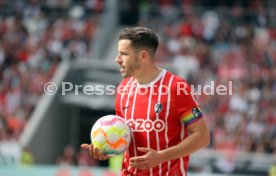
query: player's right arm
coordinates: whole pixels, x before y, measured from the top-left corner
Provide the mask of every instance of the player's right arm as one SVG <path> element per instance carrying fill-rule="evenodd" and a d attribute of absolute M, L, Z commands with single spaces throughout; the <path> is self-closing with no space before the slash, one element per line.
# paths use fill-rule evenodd
<path fill-rule="evenodd" d="M 109 156 L 104 154 L 103 153 L 102 151 L 95 147 L 91 144 L 83 144 L 80 146 L 84 149 L 89 150 L 89 153 L 91 157 L 97 160 L 105 160 L 109 158 Z"/>

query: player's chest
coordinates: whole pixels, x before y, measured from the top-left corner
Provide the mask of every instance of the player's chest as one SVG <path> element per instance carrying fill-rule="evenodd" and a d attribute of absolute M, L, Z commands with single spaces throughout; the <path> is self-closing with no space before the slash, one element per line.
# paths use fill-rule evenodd
<path fill-rule="evenodd" d="M 164 119 L 170 114 L 170 111 L 173 106 L 173 102 L 171 100 L 169 95 L 161 95 L 157 93 L 155 94 L 151 93 L 153 94 L 138 94 L 125 96 L 122 100 L 122 115 L 127 119 L 140 119 L 147 120 Z"/>

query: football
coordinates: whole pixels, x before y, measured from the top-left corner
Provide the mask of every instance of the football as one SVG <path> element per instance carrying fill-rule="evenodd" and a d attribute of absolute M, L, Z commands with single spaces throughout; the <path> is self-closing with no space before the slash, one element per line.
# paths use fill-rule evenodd
<path fill-rule="evenodd" d="M 91 130 L 91 134 L 90 135 L 93 146 L 103 151 L 104 154 L 111 155 L 115 155 L 120 154 L 124 152 L 128 146 L 130 142 L 130 130 L 127 124 L 127 121 L 121 117 L 114 115 L 108 115 L 100 118 L 96 121 Z"/>

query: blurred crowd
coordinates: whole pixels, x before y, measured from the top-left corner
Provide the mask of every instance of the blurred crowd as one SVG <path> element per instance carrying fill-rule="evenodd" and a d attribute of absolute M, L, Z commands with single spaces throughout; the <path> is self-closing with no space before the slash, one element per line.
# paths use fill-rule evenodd
<path fill-rule="evenodd" d="M 21 154 L 22 150 L 18 143 L 18 139 L 26 123 L 43 92 L 43 85 L 52 79 L 55 72 L 60 61 L 66 59 L 87 59 L 89 55 L 91 44 L 98 22 L 99 17 L 103 10 L 104 1 L 96 0 L 85 0 L 81 1 L 67 0 L 46 0 L 42 1 L 34 0 L 1 0 L 0 3 L 0 98 L 0 163 L 12 163 L 20 161 L 21 157 L 27 156 L 24 152 L 28 154 L 27 149 Z"/>
<path fill-rule="evenodd" d="M 97 166 L 99 165 L 99 161 L 93 159 L 85 149 L 79 149 L 81 150 L 76 152 L 76 150 L 70 145 L 66 146 L 65 147 L 63 153 L 57 158 L 56 163 L 60 165 L 71 165 L 88 166 Z"/>
<path fill-rule="evenodd" d="M 240 151 L 276 154 L 276 30 L 275 26 L 276 22 L 276 4 L 271 0 L 218 1 L 214 0 L 183 0 L 139 0 L 139 25 L 150 27 L 158 33 L 160 40 L 160 46 L 157 52 L 158 62 L 171 65 L 176 73 L 187 80 L 192 85 L 209 85 L 212 80 L 217 85 L 229 85 L 230 80 L 233 84 L 232 95 L 198 95 L 199 102 L 211 131 L 212 140 L 209 147 L 218 150 Z M 0 0 L 0 158 L 0 164 L 14 161 L 5 161 L 5 155 L 16 157 L 11 160 L 20 160 L 19 155 L 22 151 L 18 143 L 18 138 L 40 97 L 43 92 L 43 85 L 52 78 L 60 61 L 67 59 L 88 59 L 91 46 L 100 15 L 104 6 L 102 0 Z M 88 153 L 83 151 L 75 152 L 72 147 L 66 146 L 62 155 L 57 159 L 57 163 L 73 165 L 97 165 L 98 163 L 90 158 Z M 24 149 L 22 162 L 31 163 L 35 161 L 28 150 Z"/>
<path fill-rule="evenodd" d="M 179 4 L 179 1 L 167 0 L 163 0 L 158 4 L 145 1 L 141 2 L 140 19 L 139 24 L 150 27 L 157 31 L 161 41 L 157 56 L 160 63 L 168 63 L 172 65 L 176 73 L 183 77 L 192 85 L 209 85 L 213 81 L 215 86 L 222 85 L 229 85 L 229 81 L 232 81 L 233 87 L 232 95 L 203 95 L 198 95 L 199 103 L 204 112 L 206 119 L 211 130 L 212 140 L 210 147 L 218 150 L 222 150 L 276 154 L 276 46 L 276 36 L 275 19 L 276 15 L 274 11 L 276 4 L 271 1 L 261 1 L 257 0 L 247 1 L 234 1 L 226 7 L 228 1 L 223 2 L 215 1 L 211 1 L 216 5 L 213 7 L 204 7 L 196 6 L 197 1 L 184 1 L 187 3 Z"/>

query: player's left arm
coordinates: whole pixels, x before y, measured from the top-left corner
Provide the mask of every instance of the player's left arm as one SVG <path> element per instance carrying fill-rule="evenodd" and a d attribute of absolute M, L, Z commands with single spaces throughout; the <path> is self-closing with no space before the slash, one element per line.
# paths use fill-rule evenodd
<path fill-rule="evenodd" d="M 202 118 L 195 123 L 188 126 L 188 130 L 190 134 L 190 135 L 178 144 L 162 151 L 160 151 L 161 160 L 165 161 L 175 159 L 189 155 L 204 147 L 206 147 L 210 142 L 210 135 L 209 130 L 204 119 Z"/>
<path fill-rule="evenodd" d="M 188 128 L 190 135 L 178 144 L 176 145 L 160 151 L 152 150 L 154 149 L 142 148 L 137 147 L 139 148 L 137 149 L 145 153 L 146 154 L 141 156 L 130 158 L 130 165 L 135 168 L 138 169 L 147 169 L 152 168 L 163 162 L 175 159 L 189 155 L 204 147 L 208 145 L 210 141 L 210 135 L 205 120 L 202 118 L 195 123 L 191 124 Z"/>
<path fill-rule="evenodd" d="M 202 114 L 198 107 L 198 103 L 196 102 L 196 98 L 192 95 L 190 87 L 184 82 L 180 82 L 185 85 L 183 91 L 180 91 L 179 94 L 175 95 L 176 106 L 176 113 L 178 118 L 179 116 L 182 124 L 183 122 L 189 133 L 189 136 L 176 145 L 160 151 L 155 150 L 146 148 L 137 148 L 141 151 L 146 153 L 141 156 L 130 158 L 130 165 L 135 168 L 140 169 L 148 169 L 156 166 L 161 163 L 166 161 L 175 159 L 189 155 L 204 147 L 208 145 L 210 141 L 210 137 L 209 130 L 204 119 Z M 179 92 L 175 89 L 172 89 L 172 93 Z"/>

